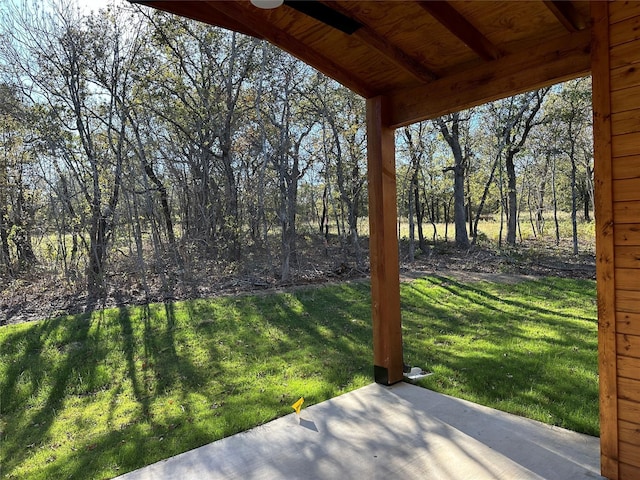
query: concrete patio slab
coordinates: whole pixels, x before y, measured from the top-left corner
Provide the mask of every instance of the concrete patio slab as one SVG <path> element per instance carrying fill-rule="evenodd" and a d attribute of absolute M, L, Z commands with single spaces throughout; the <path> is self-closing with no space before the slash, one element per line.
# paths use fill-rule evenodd
<path fill-rule="evenodd" d="M 121 480 L 178 479 L 182 480 L 229 479 L 350 479 L 508 480 L 529 479 L 565 480 L 602 479 L 599 473 L 599 439 L 505 413 L 405 383 L 400 383 L 390 387 L 374 384 L 302 410 L 299 417 L 293 413 L 246 432 L 224 439 L 121 476 Z"/>

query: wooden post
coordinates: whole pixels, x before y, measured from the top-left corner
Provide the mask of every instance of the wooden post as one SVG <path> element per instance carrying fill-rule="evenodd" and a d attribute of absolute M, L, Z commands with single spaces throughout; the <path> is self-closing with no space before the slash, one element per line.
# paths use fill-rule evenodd
<path fill-rule="evenodd" d="M 368 181 L 370 237 L 369 244 L 370 258 L 373 334 L 374 372 L 375 382 L 387 385 L 395 383 L 403 379 L 403 361 L 400 302 L 398 243 L 396 226 L 397 222 L 397 212 L 394 129 L 388 126 L 389 114 L 385 97 L 380 96 L 367 100 L 368 168 Z"/>
<path fill-rule="evenodd" d="M 596 236 L 596 268 L 598 307 L 598 323 L 600 414 L 601 470 L 602 475 L 613 480 L 618 479 L 618 444 L 616 344 L 614 242 L 613 229 L 612 164 L 611 113 L 610 65 L 609 60 L 609 19 L 607 2 L 591 2 L 592 30 L 592 78 L 593 100 L 595 206 Z"/>

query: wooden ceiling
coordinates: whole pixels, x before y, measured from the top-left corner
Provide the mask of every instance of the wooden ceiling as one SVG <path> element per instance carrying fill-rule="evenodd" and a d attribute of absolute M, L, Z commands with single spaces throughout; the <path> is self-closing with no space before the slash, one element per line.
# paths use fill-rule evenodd
<path fill-rule="evenodd" d="M 286 0 L 280 7 L 269 10 L 259 9 L 246 0 L 208 1 L 132 0 L 142 4 L 267 40 L 367 98 L 383 95 L 390 99 L 391 125 L 395 127 L 434 117 L 590 73 L 590 19 L 588 2 L 550 1 L 427 1 Z"/>

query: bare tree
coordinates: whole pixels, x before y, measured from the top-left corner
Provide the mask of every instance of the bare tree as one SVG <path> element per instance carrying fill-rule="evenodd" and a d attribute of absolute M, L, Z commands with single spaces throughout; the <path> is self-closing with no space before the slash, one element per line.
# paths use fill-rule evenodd
<path fill-rule="evenodd" d="M 509 245 L 516 245 L 518 211 L 517 178 L 515 159 L 524 147 L 528 136 L 531 132 L 532 128 L 538 124 L 537 116 L 549 88 L 545 88 L 492 103 L 489 107 L 496 122 L 496 128 L 495 133 L 497 138 L 496 159 L 503 160 L 507 180 L 505 197 L 507 226 L 507 235 L 506 240 Z"/>
<path fill-rule="evenodd" d="M 324 153 L 332 158 L 325 158 L 327 173 L 335 170 L 335 184 L 340 195 L 340 202 L 346 209 L 347 228 L 341 228 L 342 235 L 349 238 L 349 243 L 353 249 L 357 268 L 362 268 L 364 263 L 363 253 L 361 249 L 357 224 L 366 183 L 365 171 L 366 155 L 366 138 L 363 126 L 365 113 L 363 101 L 353 93 L 349 92 L 323 77 L 316 76 L 317 83 L 309 98 L 314 104 L 314 112 L 328 124 L 331 141 L 327 137 L 323 137 L 323 143 L 329 147 L 324 149 Z"/>
<path fill-rule="evenodd" d="M 565 83 L 562 87 L 550 113 L 556 120 L 558 139 L 558 153 L 565 154 L 570 163 L 571 214 L 573 253 L 578 255 L 578 242 L 577 219 L 579 189 L 578 184 L 578 168 L 581 163 L 586 167 L 583 175 L 585 179 L 583 183 L 589 185 L 583 195 L 585 212 L 585 219 L 588 219 L 588 211 L 591 194 L 592 177 L 591 156 L 588 145 L 592 144 L 590 138 L 585 138 L 584 132 L 589 129 L 589 121 L 591 117 L 590 92 L 590 82 L 588 78 L 582 78 Z M 580 156 L 586 152 L 585 159 L 581 162 Z"/>
<path fill-rule="evenodd" d="M 19 97 L 18 91 L 10 84 L 2 83 L 0 87 L 0 271 L 12 274 L 25 270 L 37 261 L 31 241 L 32 229 L 36 206 L 35 207 L 33 184 L 27 178 L 31 169 L 32 157 L 27 126 L 32 122 L 32 115 Z"/>
<path fill-rule="evenodd" d="M 410 206 L 410 242 L 414 235 L 413 217 L 412 213 L 415 212 L 417 230 L 418 234 L 418 247 L 422 252 L 426 254 L 430 253 L 427 244 L 423 226 L 425 218 L 425 213 L 428 203 L 424 186 L 425 182 L 423 168 L 427 163 L 431 163 L 433 159 L 434 138 L 429 130 L 430 123 L 426 122 L 421 122 L 413 126 L 405 127 L 402 132 L 404 136 L 407 153 L 409 158 L 410 178 L 410 184 L 408 201 Z M 432 224 L 435 224 L 435 219 L 432 217 Z"/>
<path fill-rule="evenodd" d="M 296 228 L 297 204 L 299 181 L 311 165 L 311 160 L 304 150 L 304 143 L 313 126 L 313 122 L 304 109 L 301 100 L 306 95 L 305 84 L 300 82 L 302 65 L 288 56 L 281 59 L 280 67 L 274 80 L 278 88 L 269 113 L 269 120 L 277 135 L 273 137 L 273 155 L 271 160 L 277 176 L 279 195 L 277 205 L 277 214 L 281 229 L 281 266 L 280 277 L 283 282 L 291 281 L 291 264 L 297 261 L 297 232 Z"/>
<path fill-rule="evenodd" d="M 258 70 L 259 64 L 255 52 L 259 41 L 241 35 L 193 23 L 185 19 L 179 20 L 156 14 L 149 19 L 154 22 L 157 41 L 170 49 L 166 60 L 169 70 L 154 79 L 157 92 L 155 112 L 173 130 L 172 134 L 179 148 L 171 147 L 172 153 L 167 155 L 183 157 L 193 177 L 192 194 L 187 194 L 184 215 L 188 224 L 187 234 L 200 239 L 218 251 L 222 246 L 231 260 L 237 260 L 241 253 L 240 233 L 242 224 L 238 180 L 238 163 L 235 157 L 235 140 L 247 113 L 256 108 L 245 100 L 246 84 Z M 179 75 L 172 75 L 169 68 L 177 62 Z"/>
<path fill-rule="evenodd" d="M 469 239 L 467 233 L 465 199 L 465 177 L 467 170 L 470 153 L 471 155 L 468 134 L 468 126 L 469 118 L 461 116 L 461 112 L 457 112 L 437 119 L 435 121 L 445 140 L 451 149 L 453 155 L 454 163 L 452 166 L 446 167 L 445 171 L 451 171 L 454 175 L 454 213 L 455 235 L 456 245 L 460 248 L 469 248 Z"/>

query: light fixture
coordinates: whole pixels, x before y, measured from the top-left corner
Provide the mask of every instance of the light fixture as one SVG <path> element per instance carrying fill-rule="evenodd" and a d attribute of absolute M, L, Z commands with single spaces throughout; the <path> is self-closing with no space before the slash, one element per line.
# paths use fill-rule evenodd
<path fill-rule="evenodd" d="M 265 9 L 272 9 L 276 8 L 280 6 L 284 3 L 284 0 L 250 0 L 251 4 L 258 8 Z"/>

